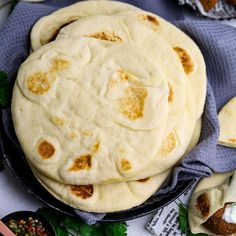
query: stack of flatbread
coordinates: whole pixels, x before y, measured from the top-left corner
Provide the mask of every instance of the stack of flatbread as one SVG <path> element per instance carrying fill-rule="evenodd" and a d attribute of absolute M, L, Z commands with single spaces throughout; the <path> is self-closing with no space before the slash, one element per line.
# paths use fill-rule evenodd
<path fill-rule="evenodd" d="M 201 127 L 201 120 L 206 94 L 206 76 L 204 59 L 197 45 L 184 33 L 158 16 L 127 4 L 113 1 L 84 1 L 59 10 L 48 16 L 41 18 L 34 26 L 31 33 L 31 54 L 20 67 L 14 88 L 12 102 L 12 114 L 16 133 L 27 160 L 35 175 L 44 187 L 54 196 L 70 206 L 91 212 L 111 212 L 128 209 L 142 203 L 156 191 L 170 174 L 173 167 L 178 164 L 182 157 L 197 144 Z"/>

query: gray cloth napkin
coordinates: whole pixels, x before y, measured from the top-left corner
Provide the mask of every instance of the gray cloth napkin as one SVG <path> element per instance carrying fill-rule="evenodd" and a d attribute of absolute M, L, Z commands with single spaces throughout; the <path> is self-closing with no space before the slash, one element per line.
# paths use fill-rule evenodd
<path fill-rule="evenodd" d="M 236 69 L 235 65 L 236 57 L 236 29 L 214 22 L 200 21 L 175 21 L 174 23 L 194 39 L 201 49 L 204 55 L 207 66 L 208 82 L 207 98 L 203 118 L 203 124 L 200 142 L 198 146 L 190 153 L 185 157 L 179 166 L 175 168 L 172 179 L 161 189 L 155 194 L 160 194 L 167 193 L 177 185 L 179 180 L 193 179 L 211 175 L 212 171 L 221 172 L 230 171 L 236 169 L 236 149 L 228 148 L 217 146 L 217 140 L 219 133 L 219 126 L 217 118 L 217 110 L 223 105 L 232 97 L 236 95 Z M 10 84 L 13 85 L 19 66 L 27 57 L 29 53 L 29 34 L 33 24 L 41 17 L 50 13 L 59 7 L 75 2 L 71 0 L 54 1 L 38 4 L 26 3 L 19 3 L 9 18 L 3 29 L 0 33 L 0 69 L 8 72 Z M 145 0 L 143 1 L 133 0 L 124 1 L 158 14 L 170 20 L 178 20 L 183 19 L 183 16 L 172 1 L 158 0 Z M 15 145 L 18 145 L 12 124 L 10 110 L 6 109 L 3 113 L 4 126 L 5 130 Z M 90 225 L 102 219 L 105 214 L 96 214 L 74 210 L 78 215 Z"/>

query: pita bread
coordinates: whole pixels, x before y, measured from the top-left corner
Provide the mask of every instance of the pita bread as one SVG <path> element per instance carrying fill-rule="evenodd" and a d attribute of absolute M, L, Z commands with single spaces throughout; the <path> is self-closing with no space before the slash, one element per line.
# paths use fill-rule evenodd
<path fill-rule="evenodd" d="M 161 147 L 156 156 L 156 158 L 150 167 L 139 172 L 139 177 L 143 178 L 161 173 L 167 169 L 172 167 L 179 163 L 180 161 L 185 155 L 190 148 L 193 148 L 193 143 L 190 142 L 196 141 L 197 132 L 196 134 L 193 133 L 196 126 L 196 111 L 194 99 L 191 92 L 192 88 L 188 82 L 187 97 L 188 97 L 186 107 L 182 116 L 177 126 L 168 134 L 166 139 L 163 140 Z"/>
<path fill-rule="evenodd" d="M 204 59 L 200 50 L 194 41 L 182 31 L 173 25 L 162 18 L 156 15 L 149 12 L 133 10 L 129 10 L 125 12 L 120 13 L 127 15 L 131 17 L 136 17 L 142 23 L 150 28 L 159 35 L 167 42 L 171 45 L 176 52 L 183 66 L 185 72 L 193 88 L 196 104 L 197 111 L 196 115 L 198 120 L 200 118 L 203 112 L 205 102 L 206 94 L 206 69 Z"/>
<path fill-rule="evenodd" d="M 188 147 L 186 151 L 186 153 L 188 153 L 194 149 L 197 145 L 199 141 L 200 137 L 202 124 L 202 120 L 200 119 L 198 120 L 193 133 L 191 140 Z"/>
<path fill-rule="evenodd" d="M 225 203 L 232 202 L 236 202 L 236 176 L 234 171 L 229 173 L 219 174 L 215 173 L 210 177 L 202 179 L 198 184 L 194 190 L 191 197 L 188 210 L 188 215 L 190 227 L 192 233 L 206 233 L 212 235 L 216 235 L 211 232 L 204 226 L 204 222 L 205 222 L 218 210 L 223 207 Z"/>
<path fill-rule="evenodd" d="M 48 16 L 43 17 L 38 21 L 36 23 L 32 29 L 31 34 L 31 47 L 32 51 L 34 51 L 46 44 L 55 39 L 61 28 L 68 24 L 74 21 L 85 17 L 94 15 L 105 14 L 109 15 L 118 13 L 124 10 L 131 9 L 139 9 L 131 5 L 124 3 L 112 1 L 82 1 L 69 6 L 58 10 Z"/>
<path fill-rule="evenodd" d="M 218 117 L 220 125 L 220 134 L 218 142 L 219 144 L 230 147 L 236 147 L 236 121 L 235 123 L 236 117 L 236 97 L 234 97 L 222 108 L 218 115 Z"/>
<path fill-rule="evenodd" d="M 20 68 L 13 93 L 12 104 L 12 112 L 15 131 L 22 147 L 31 164 L 44 174 L 61 182 L 73 184 L 91 184 L 112 181 L 121 181 L 132 176 L 139 179 L 138 173 L 152 162 L 161 144 L 168 113 L 168 87 L 166 79 L 161 72 L 164 68 L 159 68 L 158 64 L 149 59 L 154 56 L 147 57 L 147 52 L 126 43 L 118 44 L 90 38 L 82 38 L 79 40 L 67 39 L 55 41 L 41 48 L 30 56 Z M 132 72 L 131 81 L 122 79 L 120 71 Z M 112 78 L 116 82 L 114 86 L 109 83 Z M 138 106 L 132 106 L 133 101 Z M 26 123 L 29 128 L 25 129 Z"/>
<path fill-rule="evenodd" d="M 81 2 L 59 10 L 50 15 L 43 18 L 38 21 L 33 28 L 31 34 L 31 43 L 33 51 L 56 37 L 60 30 L 60 27 L 71 23 L 71 19 L 74 21 L 87 16 L 98 15 L 108 15 L 121 14 L 138 19 L 141 22 L 166 40 L 175 50 L 192 85 L 194 89 L 194 93 L 196 101 L 197 113 L 197 120 L 201 117 L 204 107 L 206 95 L 206 71 L 204 59 L 198 46 L 194 43 L 192 39 L 175 26 L 156 15 L 149 12 L 146 12 L 131 5 L 113 1 L 89 1 L 85 2 Z"/>
<path fill-rule="evenodd" d="M 172 168 L 198 143 L 201 127 L 201 120 L 206 94 L 206 76 L 204 60 L 198 47 L 188 36 L 171 24 L 153 14 L 124 3 L 112 1 L 85 1 L 59 10 L 48 16 L 41 18 L 34 26 L 31 33 L 31 45 L 33 52 L 20 68 L 14 88 L 12 100 L 12 114 L 15 130 L 20 143 L 34 174 L 42 185 L 57 199 L 75 208 L 91 212 L 114 212 L 128 209 L 141 204 L 154 194 L 170 174 Z"/>
<path fill-rule="evenodd" d="M 77 38 L 82 36 L 96 38 L 120 43 L 125 42 L 139 47 L 148 52 L 152 51 L 155 57 L 153 57 L 153 61 L 159 64 L 161 68 L 165 68 L 163 72 L 168 81 L 169 91 L 169 95 L 168 99 L 169 103 L 169 113 L 165 133 L 168 135 L 176 126 L 182 116 L 186 101 L 186 94 L 185 90 L 187 78 L 182 69 L 182 67 L 178 57 L 171 47 L 163 41 L 164 40 L 146 26 L 140 23 L 137 19 L 124 15 L 115 15 L 113 16 L 101 15 L 84 18 L 74 22 L 63 28 L 58 34 L 57 39 L 68 38 Z M 159 45 L 163 45 L 161 50 L 165 50 L 165 54 L 159 54 L 160 49 Z M 175 59 L 178 63 L 172 63 Z M 158 58 L 158 54 L 161 56 Z"/>
<path fill-rule="evenodd" d="M 38 179 L 41 184 L 56 198 L 66 204 L 78 209 L 91 212 L 101 213 L 106 212 L 106 213 L 130 209 L 131 208 L 141 204 L 148 199 L 151 195 L 157 191 L 165 180 L 170 174 L 170 170 L 167 171 L 154 177 L 149 178 L 130 182 L 119 183 L 99 185 L 65 185 L 48 178 L 41 174 L 37 170 L 33 169 L 34 174 Z"/>

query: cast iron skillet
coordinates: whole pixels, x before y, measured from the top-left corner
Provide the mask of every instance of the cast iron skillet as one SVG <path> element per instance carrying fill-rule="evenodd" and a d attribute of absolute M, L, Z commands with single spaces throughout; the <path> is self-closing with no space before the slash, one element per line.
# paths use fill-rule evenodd
<path fill-rule="evenodd" d="M 39 200 L 46 205 L 66 214 L 76 216 L 73 208 L 63 203 L 56 199 L 49 193 L 44 189 L 34 176 L 29 167 L 25 159 L 19 152 L 19 151 L 7 136 L 3 129 L 2 120 L 1 118 L 0 127 L 0 158 L 2 156 L 11 171 L 17 180 L 25 189 L 25 190 L 31 194 Z M 110 222 L 115 221 L 124 221 L 133 219 L 152 213 L 165 206 L 172 202 L 192 185 L 193 180 L 179 182 L 176 188 L 172 191 L 167 194 L 163 195 L 153 196 L 149 198 L 146 202 L 140 205 L 129 210 L 106 214 L 102 221 Z"/>

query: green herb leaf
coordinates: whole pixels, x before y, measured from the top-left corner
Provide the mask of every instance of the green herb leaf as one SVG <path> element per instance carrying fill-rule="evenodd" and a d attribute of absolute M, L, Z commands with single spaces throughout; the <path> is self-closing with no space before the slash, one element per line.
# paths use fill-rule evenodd
<path fill-rule="evenodd" d="M 85 224 L 87 223 L 82 223 L 80 226 L 80 227 L 79 231 L 80 235 L 88 236 L 92 236 L 96 234 L 94 233 L 98 231 L 95 227 L 95 226 Z"/>
<path fill-rule="evenodd" d="M 8 106 L 9 102 L 10 95 L 8 82 L 7 79 L 8 76 L 7 75 L 4 71 L 0 71 L 0 108 L 6 108 Z"/>
<path fill-rule="evenodd" d="M 91 236 L 95 235 L 95 233 L 97 229 L 95 227 L 97 226 L 89 225 L 88 225 L 81 220 L 77 218 L 68 216 L 62 215 L 63 219 L 61 217 L 61 221 L 62 221 L 64 226 L 71 234 L 72 235 L 76 235 Z"/>
<path fill-rule="evenodd" d="M 69 231 L 76 232 L 76 233 L 79 232 L 80 224 L 81 224 L 81 220 L 71 217 L 67 216 L 65 216 L 65 218 L 63 222 L 63 225 L 66 226 Z"/>
<path fill-rule="evenodd" d="M 185 233 L 189 230 L 188 219 L 188 214 L 187 209 L 184 205 L 180 204 L 179 207 L 179 227 L 181 231 Z"/>
<path fill-rule="evenodd" d="M 68 216 L 61 213 L 59 213 L 51 209 L 45 208 L 40 208 L 37 212 L 41 215 L 53 225 L 56 231 L 57 235 L 58 236 L 113 236 L 126 236 L 127 225 L 123 222 L 111 223 L 98 223 L 94 225 L 88 225 L 81 220 L 75 217 Z"/>
<path fill-rule="evenodd" d="M 186 207 L 182 204 L 180 204 L 179 207 L 179 229 L 188 236 L 208 236 L 208 235 L 203 233 L 195 234 L 191 233 L 190 226 L 189 228 L 188 215 L 188 211 Z"/>
<path fill-rule="evenodd" d="M 39 214 L 52 224 L 56 232 L 56 235 L 59 236 L 69 236 L 68 232 L 65 227 L 61 226 L 60 217 L 52 210 L 48 208 L 41 208 L 37 210 L 38 215 Z"/>
<path fill-rule="evenodd" d="M 127 232 L 127 224 L 123 222 L 116 222 L 112 223 L 105 223 L 103 227 L 104 227 L 104 231 L 106 236 L 125 236 L 127 235 L 126 230 Z"/>

